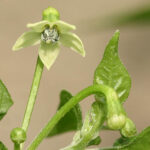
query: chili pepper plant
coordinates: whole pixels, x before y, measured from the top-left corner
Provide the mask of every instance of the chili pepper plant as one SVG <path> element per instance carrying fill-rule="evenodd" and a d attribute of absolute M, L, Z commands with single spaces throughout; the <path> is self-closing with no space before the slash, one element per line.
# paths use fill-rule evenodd
<path fill-rule="evenodd" d="M 103 57 L 96 69 L 94 75 L 93 83 L 76 94 L 72 95 L 69 91 L 63 89 L 60 93 L 60 102 L 56 113 L 42 129 L 28 147 L 27 150 L 35 150 L 45 138 L 52 138 L 57 135 L 62 134 L 66 132 L 75 131 L 75 133 L 71 143 L 60 150 L 135 150 L 150 150 L 150 127 L 145 128 L 141 133 L 137 133 L 136 126 L 125 110 L 123 105 L 129 96 L 131 85 L 131 78 L 127 70 L 121 61 L 118 54 L 118 45 L 120 33 L 118 29 L 108 43 L 105 49 Z M 73 32 L 76 28 L 75 26 L 60 20 L 60 14 L 55 8 L 49 7 L 43 11 L 42 17 L 42 21 L 27 24 L 28 31 L 24 32 L 17 40 L 13 47 L 13 51 L 18 51 L 29 46 L 40 44 L 39 45 L 37 60 L 35 71 L 29 97 L 21 127 L 11 127 L 13 128 L 10 134 L 10 138 L 14 144 L 14 150 L 24 150 L 24 144 L 29 134 L 27 133 L 37 94 L 43 70 L 45 67 L 48 71 L 54 63 L 61 49 L 61 45 L 68 47 L 82 56 L 85 57 L 85 52 L 83 44 L 80 38 Z M 5 116 L 10 108 L 13 104 L 13 101 L 4 83 L 0 79 L 0 121 Z M 115 140 L 113 146 L 109 148 L 101 148 L 100 144 L 101 142 L 100 133 L 103 129 L 107 132 L 112 130 L 120 133 L 120 138 Z M 90 95 L 94 95 L 94 101 L 84 118 L 82 116 L 82 111 L 79 102 L 83 100 Z M 0 144 L 0 150 L 8 150 L 7 146 L 1 141 Z M 91 148 L 92 145 L 96 148 Z M 50 147 L 46 149 L 51 149 Z"/>

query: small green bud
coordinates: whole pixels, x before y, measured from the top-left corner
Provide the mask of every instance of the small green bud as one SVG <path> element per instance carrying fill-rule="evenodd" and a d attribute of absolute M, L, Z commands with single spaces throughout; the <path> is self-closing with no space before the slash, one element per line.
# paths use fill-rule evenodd
<path fill-rule="evenodd" d="M 26 133 L 22 128 L 16 127 L 18 128 L 14 128 L 11 132 L 10 137 L 13 142 L 18 144 L 23 143 L 26 139 Z"/>
<path fill-rule="evenodd" d="M 60 19 L 60 15 L 58 11 L 54 8 L 50 7 L 49 7 L 45 9 L 44 8 L 43 14 L 43 18 L 41 19 L 46 20 L 52 22 L 56 21 Z"/>
<path fill-rule="evenodd" d="M 135 125 L 132 120 L 131 120 L 128 118 L 126 118 L 126 122 L 125 126 L 121 129 L 121 134 L 125 137 L 130 137 L 134 136 L 137 132 Z"/>
<path fill-rule="evenodd" d="M 122 114 L 118 115 L 116 114 L 114 115 L 109 118 L 108 117 L 107 124 L 110 129 L 117 130 L 123 128 L 126 122 L 126 118 L 125 115 Z"/>

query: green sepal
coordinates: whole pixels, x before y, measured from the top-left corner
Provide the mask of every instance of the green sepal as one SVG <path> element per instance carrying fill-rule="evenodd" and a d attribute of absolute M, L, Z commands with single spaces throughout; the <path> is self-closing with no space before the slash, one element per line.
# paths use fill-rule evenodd
<path fill-rule="evenodd" d="M 81 109 L 79 104 L 78 104 L 70 110 L 57 124 L 54 128 L 51 133 L 48 134 L 48 138 L 49 137 L 60 134 L 67 132 L 72 131 L 80 130 L 82 126 L 82 114 Z M 60 103 L 58 107 L 58 110 L 69 101 L 72 97 L 72 96 L 68 91 L 64 90 L 62 90 L 60 94 Z"/>
<path fill-rule="evenodd" d="M 0 150 L 8 150 L 8 149 L 0 140 Z"/>
<path fill-rule="evenodd" d="M 34 31 L 27 31 L 29 32 L 24 32 L 17 40 L 13 47 L 13 50 L 16 51 L 26 47 L 32 46 L 40 43 L 41 38 L 41 34 Z"/>
<path fill-rule="evenodd" d="M 4 117 L 11 106 L 12 106 L 13 102 L 11 97 L 7 89 L 1 80 L 0 81 L 0 120 Z"/>
<path fill-rule="evenodd" d="M 131 79 L 126 69 L 122 63 L 118 55 L 118 44 L 120 32 L 117 30 L 110 41 L 109 42 L 106 48 L 102 59 L 95 71 L 94 78 L 94 84 L 103 84 L 111 87 L 116 91 L 118 96 L 120 100 L 120 102 L 124 102 L 127 98 L 128 97 L 131 86 Z M 97 99 L 101 100 L 104 99 L 104 95 L 100 94 L 98 95 L 97 93 L 96 98 Z"/>
<path fill-rule="evenodd" d="M 75 34 L 73 33 L 71 33 L 67 32 L 69 33 L 64 33 L 60 34 L 60 40 L 61 44 L 65 46 L 70 48 L 84 57 L 85 56 L 85 52 L 83 44 L 79 37 Z"/>
<path fill-rule="evenodd" d="M 49 70 L 55 61 L 58 55 L 60 50 L 59 45 L 58 43 L 52 43 L 52 42 L 48 44 L 44 42 L 41 42 L 41 44 L 39 50 L 39 55 L 41 60 L 47 69 Z"/>
<path fill-rule="evenodd" d="M 102 148 L 98 150 L 150 150 L 150 127 L 148 127 L 145 129 L 140 133 L 136 136 L 133 137 L 129 139 L 120 139 L 116 141 L 114 145 L 115 145 L 114 147 L 110 148 Z"/>

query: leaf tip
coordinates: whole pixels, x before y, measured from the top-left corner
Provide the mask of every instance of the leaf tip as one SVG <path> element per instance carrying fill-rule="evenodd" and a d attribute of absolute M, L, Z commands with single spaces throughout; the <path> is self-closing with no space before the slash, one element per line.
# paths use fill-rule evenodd
<path fill-rule="evenodd" d="M 120 35 L 120 30 L 117 29 L 114 34 L 114 35 L 118 40 Z"/>

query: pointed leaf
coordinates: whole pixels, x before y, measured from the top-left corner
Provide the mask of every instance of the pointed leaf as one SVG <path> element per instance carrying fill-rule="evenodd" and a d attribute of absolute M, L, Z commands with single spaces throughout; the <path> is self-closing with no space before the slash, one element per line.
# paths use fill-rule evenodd
<path fill-rule="evenodd" d="M 128 144 L 123 143 L 126 141 L 121 141 L 121 143 L 119 144 L 118 142 L 117 145 L 119 145 L 111 148 L 103 148 L 98 150 L 150 150 L 150 127 L 148 127 L 145 129 L 140 133 L 136 136 L 132 138 L 130 138 L 130 140 L 126 142 Z M 121 145 L 122 142 L 123 145 Z"/>
<path fill-rule="evenodd" d="M 71 131 L 75 131 L 80 129 L 82 125 L 82 115 L 81 110 L 79 104 L 78 104 L 68 112 L 58 123 L 54 128 L 50 134 L 49 132 L 49 137 L 60 134 L 66 132 Z M 58 109 L 59 110 L 63 105 L 69 101 L 72 96 L 68 91 L 64 90 L 62 92 L 61 90 L 60 97 L 60 103 Z"/>
<path fill-rule="evenodd" d="M 4 117 L 11 106 L 12 106 L 13 102 L 9 93 L 7 89 L 1 80 L 0 81 L 0 120 Z"/>
<path fill-rule="evenodd" d="M 24 33 L 17 39 L 17 40 L 14 46 L 13 47 L 14 52 L 15 51 L 23 48 L 35 45 L 39 43 L 41 39 L 41 34 L 33 31 L 29 31 Z"/>
<path fill-rule="evenodd" d="M 73 30 L 77 29 L 76 28 L 75 26 L 67 23 L 60 20 L 57 21 L 53 24 L 56 25 L 60 31 L 61 33 L 66 32 Z"/>
<path fill-rule="evenodd" d="M 60 34 L 60 42 L 65 46 L 70 48 L 76 52 L 80 54 L 84 57 L 85 56 L 85 52 L 84 47 L 82 43 L 82 42 L 78 36 L 73 33 L 62 33 L 64 34 Z"/>
<path fill-rule="evenodd" d="M 126 69 L 122 63 L 118 55 L 118 47 L 119 33 L 120 35 L 119 31 L 116 31 L 112 38 L 109 42 L 105 50 L 104 55 L 102 60 L 96 69 L 94 76 L 94 84 L 103 84 L 111 87 L 116 91 L 121 102 L 124 102 L 127 98 L 128 97 L 131 86 L 131 79 Z M 96 99 L 97 98 L 100 99 L 104 97 L 101 95 L 97 95 Z"/>
<path fill-rule="evenodd" d="M 4 144 L 0 141 L 0 150 L 8 150 Z"/>
<path fill-rule="evenodd" d="M 27 27 L 30 28 L 36 32 L 43 32 L 43 31 L 47 25 L 51 25 L 50 24 L 48 21 L 44 20 L 36 23 L 31 23 L 27 24 Z"/>
<path fill-rule="evenodd" d="M 47 68 L 49 70 L 55 61 L 58 55 L 60 50 L 59 45 L 58 43 L 53 43 L 51 42 L 50 44 L 44 43 L 46 42 L 41 42 L 41 45 L 39 49 L 39 55 L 41 59 L 41 60 L 43 63 Z"/>

